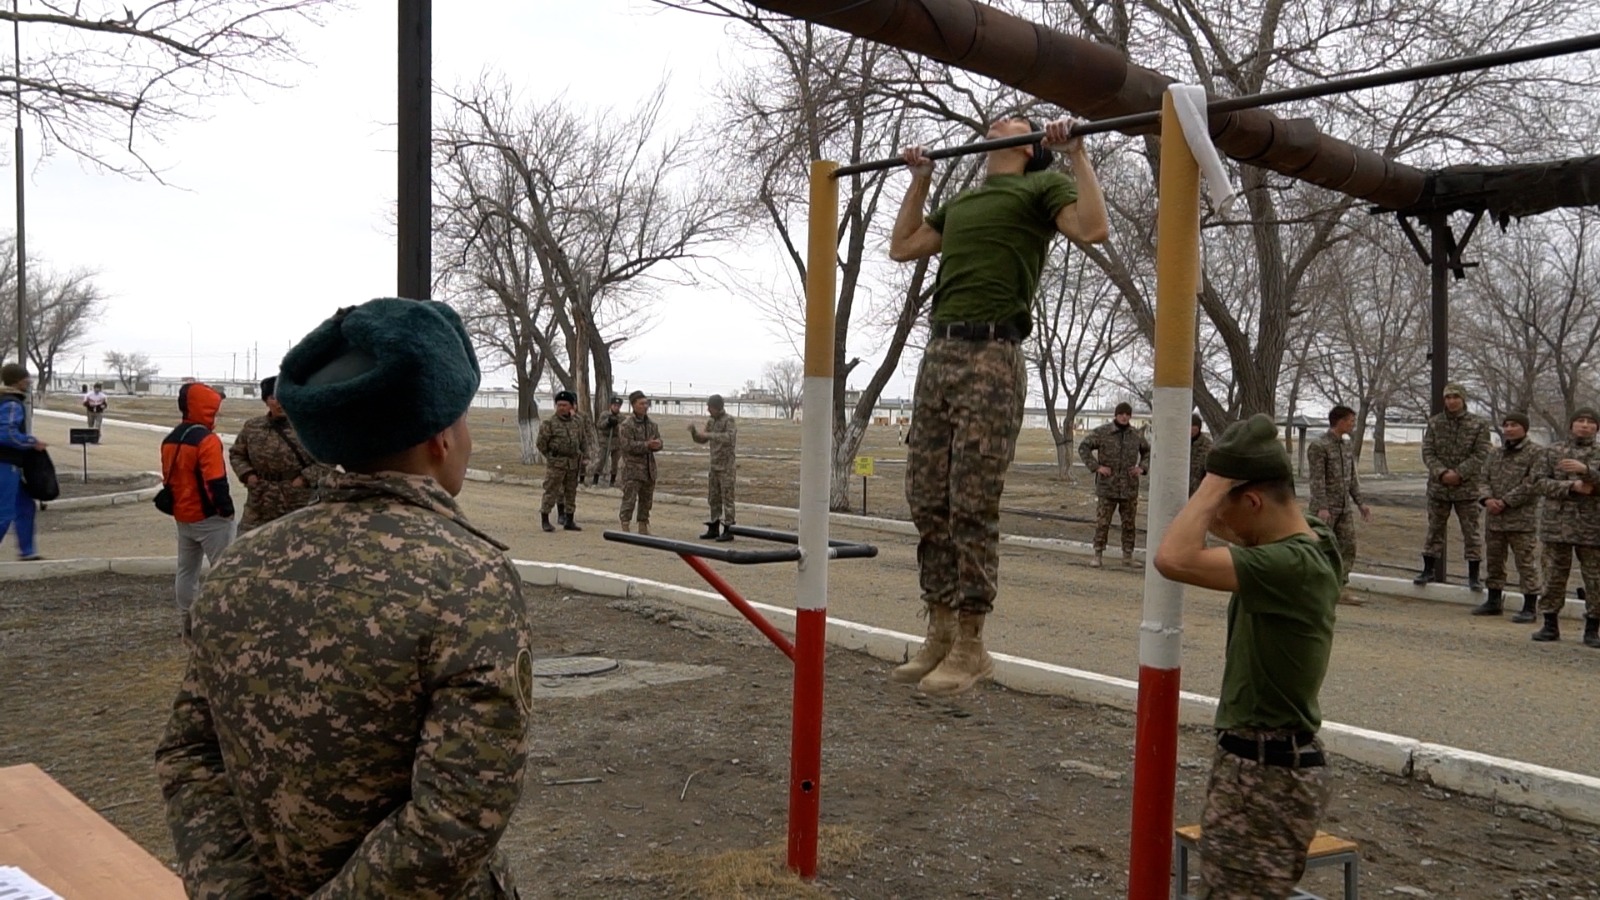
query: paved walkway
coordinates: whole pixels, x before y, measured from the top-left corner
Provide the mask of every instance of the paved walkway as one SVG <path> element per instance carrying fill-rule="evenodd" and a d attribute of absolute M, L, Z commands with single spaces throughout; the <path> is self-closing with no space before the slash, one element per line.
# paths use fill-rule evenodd
<path fill-rule="evenodd" d="M 1332 666 L 1321 700 L 1326 719 L 1600 776 L 1600 758 L 1591 752 L 1594 727 L 1590 700 L 1600 678 L 1600 652 L 1580 646 L 1574 622 L 1565 642 L 1543 646 L 1527 640 L 1532 627 L 1470 617 L 1462 606 L 1373 595 L 1360 607 L 1341 606 Z M 1097 571 L 1059 553 L 1005 547 L 1001 563 L 1002 592 L 987 630 L 992 649 L 1122 677 L 1136 678 L 1142 572 L 1115 567 Z M 585 532 L 544 534 L 537 527 L 537 488 L 471 483 L 461 497 L 472 521 L 509 544 L 517 558 L 564 562 L 702 588 L 699 578 L 672 555 L 604 541 L 599 531 L 614 526 L 618 492 L 605 489 L 580 493 L 578 519 Z M 831 615 L 900 631 L 918 632 L 915 543 L 908 537 L 844 530 L 841 535 L 878 544 L 878 559 L 831 563 Z M 40 551 L 51 557 L 172 555 L 172 524 L 146 503 L 124 507 L 42 513 Z M 1215 696 L 1220 685 L 1226 596 L 1192 589 L 1186 602 L 1184 688 Z M 90 472 L 146 471 L 155 468 L 160 434 L 107 424 L 104 444 L 90 448 Z M 792 607 L 796 587 L 793 565 L 718 568 L 751 599 Z M 653 521 L 657 535 L 693 538 L 702 530 L 702 508 L 660 503 Z M 77 421 L 39 417 L 37 426 L 67 477 L 78 449 L 66 446 L 66 428 Z M 747 515 L 740 524 L 793 529 L 793 519 Z"/>

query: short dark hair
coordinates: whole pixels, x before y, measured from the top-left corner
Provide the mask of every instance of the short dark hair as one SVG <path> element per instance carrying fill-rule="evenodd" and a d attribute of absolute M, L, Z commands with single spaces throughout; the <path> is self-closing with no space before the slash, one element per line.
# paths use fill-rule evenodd
<path fill-rule="evenodd" d="M 1230 490 L 1230 495 L 1237 495 L 1249 491 L 1255 491 L 1262 494 L 1274 502 L 1292 504 L 1296 502 L 1296 497 L 1293 479 L 1266 479 L 1251 481 L 1236 486 Z"/>
<path fill-rule="evenodd" d="M 1333 407 L 1328 414 L 1328 421 L 1330 425 L 1334 425 L 1345 418 L 1356 414 L 1355 410 L 1345 405 L 1340 404 Z"/>
<path fill-rule="evenodd" d="M 274 375 L 262 380 L 259 385 L 259 392 L 262 399 L 265 400 L 275 396 L 275 388 L 278 376 Z"/>
<path fill-rule="evenodd" d="M 1191 427 L 1198 427 L 1203 425 L 1201 416 L 1197 413 L 1193 413 L 1191 417 Z"/>
<path fill-rule="evenodd" d="M 1045 170 L 1054 162 L 1054 154 L 1041 139 L 1029 145 L 1032 149 L 1032 155 L 1024 167 L 1024 171 L 1028 173 Z M 1007 117 L 1025 122 L 1031 132 L 1039 132 L 1044 129 L 1031 117 L 1019 110 L 1013 110 Z"/>

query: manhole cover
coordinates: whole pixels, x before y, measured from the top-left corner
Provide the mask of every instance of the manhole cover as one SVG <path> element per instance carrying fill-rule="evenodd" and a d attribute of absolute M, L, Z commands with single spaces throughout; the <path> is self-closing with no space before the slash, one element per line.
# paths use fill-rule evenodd
<path fill-rule="evenodd" d="M 597 675 L 617 669 L 619 664 L 616 660 L 604 657 L 586 656 L 573 656 L 538 659 L 533 661 L 532 668 L 534 677 L 568 677 Z"/>

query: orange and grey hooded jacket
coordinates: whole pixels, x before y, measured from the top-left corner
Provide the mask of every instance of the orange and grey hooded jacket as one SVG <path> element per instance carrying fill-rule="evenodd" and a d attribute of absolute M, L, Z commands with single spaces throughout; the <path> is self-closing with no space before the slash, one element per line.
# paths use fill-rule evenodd
<path fill-rule="evenodd" d="M 184 421 L 162 441 L 161 455 L 164 483 L 171 488 L 174 502 L 174 519 L 181 523 L 195 523 L 214 516 L 232 518 L 236 512 L 230 494 L 222 442 L 212 431 L 223 397 L 218 391 L 202 383 L 194 382 L 183 385 L 178 396 L 178 405 Z"/>

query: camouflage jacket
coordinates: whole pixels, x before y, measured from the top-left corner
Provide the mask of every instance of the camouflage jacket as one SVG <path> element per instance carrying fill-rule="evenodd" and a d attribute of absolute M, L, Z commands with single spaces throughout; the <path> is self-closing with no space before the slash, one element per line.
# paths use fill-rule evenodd
<path fill-rule="evenodd" d="M 1428 472 L 1428 499 L 1441 501 L 1476 501 L 1481 495 L 1482 477 L 1490 446 L 1490 425 L 1483 417 L 1464 411 L 1455 415 L 1445 412 L 1434 415 L 1428 421 L 1422 444 L 1422 457 Z M 1462 477 L 1462 484 L 1453 486 L 1444 484 L 1440 479 L 1445 472 L 1453 469 Z"/>
<path fill-rule="evenodd" d="M 1351 504 L 1357 507 L 1363 505 L 1354 452 L 1351 442 L 1329 430 L 1308 445 L 1307 454 L 1310 499 L 1309 508 L 1315 517 L 1325 508 L 1335 517 Z"/>
<path fill-rule="evenodd" d="M 1486 513 L 1484 518 L 1486 530 L 1500 532 L 1534 532 L 1539 527 L 1540 493 L 1537 484 L 1545 458 L 1546 448 L 1529 438 L 1525 438 L 1515 446 L 1505 445 L 1491 449 L 1486 468 L 1487 497 L 1504 501 L 1508 507 L 1499 514 Z"/>
<path fill-rule="evenodd" d="M 1128 471 L 1136 465 L 1148 472 L 1151 447 L 1137 429 L 1131 426 L 1120 428 L 1113 422 L 1094 429 L 1079 445 L 1078 452 L 1081 460 L 1092 471 L 1103 465 L 1112 469 L 1113 474 L 1108 478 L 1095 473 L 1096 496 L 1111 499 L 1125 499 L 1137 497 L 1139 488 L 1138 481 Z"/>
<path fill-rule="evenodd" d="M 586 418 L 577 412 L 565 418 L 558 413 L 543 420 L 536 441 L 536 449 L 545 456 L 547 468 L 580 470 L 594 455 L 594 439 Z"/>
<path fill-rule="evenodd" d="M 620 446 L 617 442 L 618 430 L 623 417 L 623 413 L 613 413 L 608 411 L 598 422 L 599 439 L 602 455 L 608 457 L 613 453 L 620 452 Z"/>
<path fill-rule="evenodd" d="M 1191 438 L 1189 470 L 1189 491 L 1191 495 L 1197 490 L 1206 473 L 1205 465 L 1206 459 L 1213 445 L 1213 440 L 1203 432 L 1199 435 Z"/>
<path fill-rule="evenodd" d="M 495 848 L 520 798 L 532 695 L 530 637 L 519 575 L 499 544 L 467 523 L 453 499 L 433 480 L 391 473 L 375 476 L 336 473 L 323 481 L 322 502 L 258 529 L 234 544 L 219 558 L 193 608 L 191 656 L 155 758 L 184 887 L 195 898 L 315 897 L 502 898 L 514 895 L 514 884 Z"/>
<path fill-rule="evenodd" d="M 656 452 L 646 446 L 648 441 L 661 439 L 661 434 L 656 423 L 647 416 L 641 417 L 631 414 L 624 417 L 618 428 L 618 438 L 622 447 L 623 459 L 622 480 L 654 482 L 657 476 Z"/>
<path fill-rule="evenodd" d="M 1538 470 L 1537 490 L 1544 498 L 1540 532 L 1541 540 L 1547 543 L 1563 543 L 1584 546 L 1600 546 L 1600 448 L 1592 438 L 1581 441 L 1570 437 L 1565 441 L 1553 445 L 1546 450 Z M 1588 464 L 1589 470 L 1580 474 L 1570 474 L 1559 471 L 1556 466 L 1563 459 L 1575 459 Z M 1598 486 L 1596 493 L 1588 495 L 1576 494 L 1570 489 L 1579 481 Z"/>
<path fill-rule="evenodd" d="M 303 447 L 287 419 L 263 415 L 246 420 L 228 453 L 236 478 L 246 483 L 247 499 L 239 528 L 241 533 L 308 505 L 316 499 L 316 485 L 333 471 L 332 467 L 317 463 Z M 252 474 L 259 479 L 254 485 L 247 484 Z M 292 482 L 299 477 L 304 485 L 296 487 Z"/>
<path fill-rule="evenodd" d="M 725 414 L 709 417 L 704 428 L 693 433 L 694 439 L 698 444 L 710 443 L 711 469 L 722 472 L 733 472 L 735 468 L 737 429 L 735 417 Z"/>

